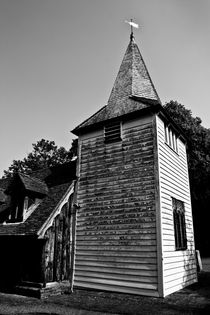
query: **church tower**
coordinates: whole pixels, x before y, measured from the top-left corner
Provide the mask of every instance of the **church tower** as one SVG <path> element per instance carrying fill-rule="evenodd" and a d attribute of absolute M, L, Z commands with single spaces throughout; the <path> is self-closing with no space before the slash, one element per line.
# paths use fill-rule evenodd
<path fill-rule="evenodd" d="M 137 45 L 132 34 L 107 104 L 96 113 L 74 129 L 73 133 L 79 137 L 77 202 L 79 206 L 76 216 L 76 242 L 73 284 L 76 287 L 105 290 L 151 296 L 162 297 L 167 295 L 197 281 L 194 242 L 185 137 L 164 110 Z"/>

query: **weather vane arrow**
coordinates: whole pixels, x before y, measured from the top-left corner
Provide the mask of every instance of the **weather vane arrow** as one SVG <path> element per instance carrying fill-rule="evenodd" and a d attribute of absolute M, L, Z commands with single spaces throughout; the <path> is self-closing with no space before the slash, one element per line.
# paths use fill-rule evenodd
<path fill-rule="evenodd" d="M 139 28 L 139 26 L 136 22 L 135 24 L 132 19 L 129 21 L 125 20 L 125 23 L 128 23 L 131 27 L 131 32 L 130 36 L 131 40 L 132 40 L 134 36 L 133 35 L 133 26 L 135 28 Z"/>

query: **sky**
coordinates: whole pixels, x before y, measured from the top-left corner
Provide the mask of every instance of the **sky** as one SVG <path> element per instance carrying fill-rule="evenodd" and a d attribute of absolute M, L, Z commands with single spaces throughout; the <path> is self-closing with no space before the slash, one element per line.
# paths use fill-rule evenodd
<path fill-rule="evenodd" d="M 98 110 L 107 103 L 111 90 L 129 41 L 130 27 L 124 21 L 132 19 L 141 27 L 135 30 L 135 38 L 162 103 L 172 100 L 176 100 L 192 111 L 193 116 L 201 117 L 203 127 L 210 128 L 210 106 L 209 97 L 210 65 L 209 61 L 210 55 L 210 0 L 70 0 L 0 0 L 0 177 L 11 164 L 13 160 L 22 159 L 32 150 L 32 144 L 43 138 L 55 141 L 56 145 L 69 149 L 74 136 L 70 131 L 80 123 Z"/>

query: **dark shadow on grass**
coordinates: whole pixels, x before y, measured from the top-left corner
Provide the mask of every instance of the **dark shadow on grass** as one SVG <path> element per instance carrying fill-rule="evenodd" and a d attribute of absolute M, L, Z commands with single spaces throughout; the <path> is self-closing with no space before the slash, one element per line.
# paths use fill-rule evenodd
<path fill-rule="evenodd" d="M 198 274 L 198 282 L 189 287 L 192 291 L 196 291 L 197 294 L 199 294 L 199 296 L 204 297 L 209 299 L 209 303 L 210 301 L 210 272 L 205 272 L 203 271 Z"/>
<path fill-rule="evenodd" d="M 166 297 L 165 301 L 166 307 L 169 307 L 181 312 L 181 310 L 186 311 L 188 311 L 188 314 L 210 314 L 210 272 L 201 272 L 198 276 L 198 282 L 191 285 L 177 292 Z"/>
<path fill-rule="evenodd" d="M 201 315 L 210 314 L 210 272 L 201 272 L 199 275 L 199 282 L 191 285 L 162 299 L 125 294 L 108 292 L 104 291 L 82 290 L 77 289 L 71 294 L 66 294 L 59 296 L 49 297 L 48 299 L 41 301 L 37 299 L 31 299 L 9 295 L 4 295 L 0 296 L 0 301 L 4 306 L 8 305 L 13 308 L 21 303 L 26 308 L 24 313 L 16 313 L 16 315 L 24 314 L 27 315 L 55 315 L 62 314 L 63 309 L 69 310 L 69 314 L 78 314 L 78 311 L 86 310 L 92 312 L 94 311 L 108 313 L 133 315 L 137 314 L 146 315 L 150 314 L 173 315 Z M 43 305 L 50 308 L 48 313 L 45 308 L 42 313 L 40 309 L 36 311 L 29 311 L 32 303 L 34 308 L 36 305 L 40 307 Z M 50 313 L 50 310 L 56 310 L 51 308 L 54 304 L 59 309 L 58 314 L 54 313 Z"/>
<path fill-rule="evenodd" d="M 159 298 L 153 298 L 115 293 L 87 291 L 79 290 L 75 295 L 71 297 L 73 303 L 72 307 L 80 308 L 88 310 L 130 315 L 137 314 L 154 314 L 153 311 L 158 314 L 199 314 L 210 314 L 210 272 L 201 272 L 198 277 L 199 281 L 179 291 L 174 293 L 163 299 Z"/>
<path fill-rule="evenodd" d="M 31 312 L 29 313 L 18 313 L 15 315 L 59 315 L 62 313 L 55 313 L 43 312 L 45 313 L 41 312 Z M 70 312 L 69 315 L 71 314 Z"/>
<path fill-rule="evenodd" d="M 28 313 L 18 313 L 15 315 L 61 315 L 57 313 L 42 312 L 30 312 Z"/>

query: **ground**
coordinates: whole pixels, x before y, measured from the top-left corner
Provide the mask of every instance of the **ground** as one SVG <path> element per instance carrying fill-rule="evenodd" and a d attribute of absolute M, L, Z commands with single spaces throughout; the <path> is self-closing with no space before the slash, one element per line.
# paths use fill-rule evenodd
<path fill-rule="evenodd" d="M 45 315 L 49 314 L 54 315 L 87 315 L 91 314 L 95 315 L 110 314 L 129 314 L 127 315 L 139 314 L 143 315 L 154 314 L 172 315 L 181 314 L 210 314 L 210 259 L 203 259 L 203 266 L 204 270 L 199 275 L 199 282 L 168 296 L 166 299 L 142 297 L 134 295 L 120 294 L 96 291 L 75 290 L 73 294 L 66 294 L 59 296 L 51 297 L 43 301 L 34 298 L 0 293 L 0 315 L 5 314 L 14 314 L 18 315 L 22 314 L 35 315 Z"/>

